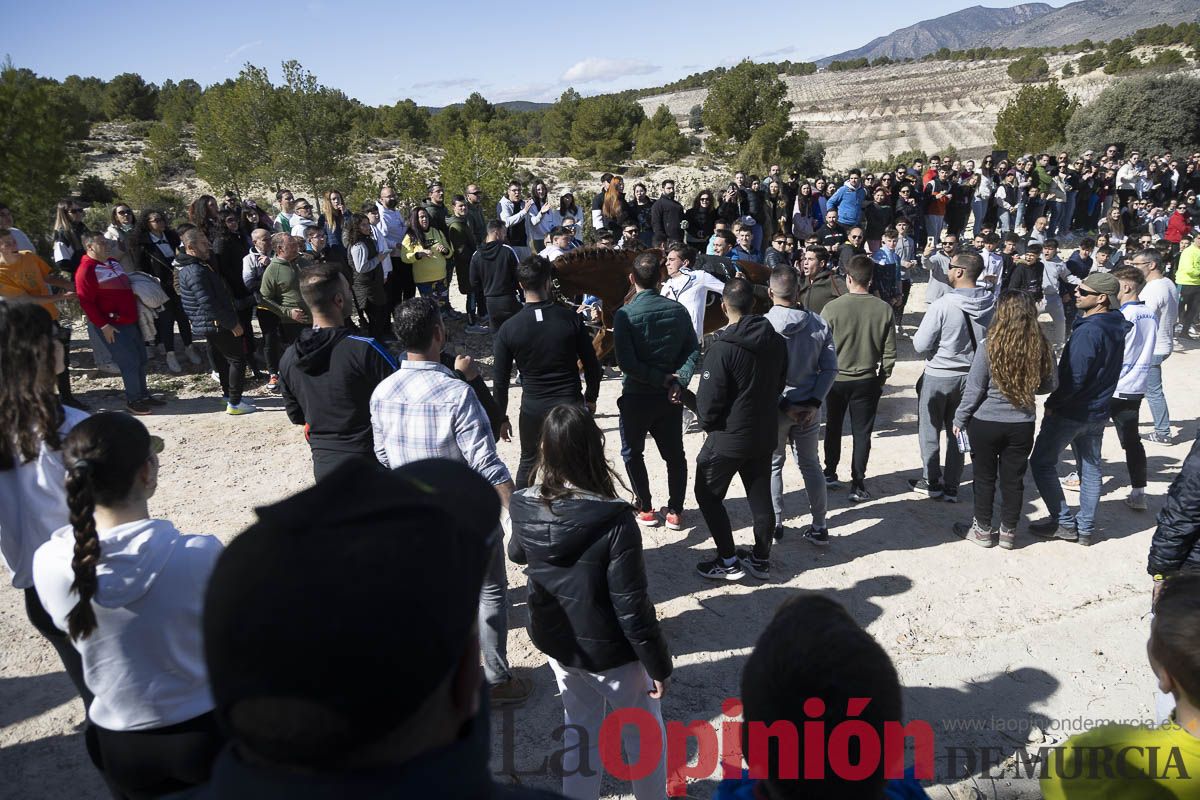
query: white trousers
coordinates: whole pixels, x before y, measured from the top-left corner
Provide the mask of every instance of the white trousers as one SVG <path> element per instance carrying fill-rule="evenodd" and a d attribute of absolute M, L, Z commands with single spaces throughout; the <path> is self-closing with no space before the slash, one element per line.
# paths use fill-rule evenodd
<path fill-rule="evenodd" d="M 648 694 L 655 684 L 640 662 L 634 662 L 599 673 L 592 673 L 576 668 L 562 665 L 553 658 L 549 658 L 563 701 L 565 725 L 580 727 L 587 735 L 587 747 L 581 747 L 579 731 L 568 727 L 563 738 L 563 794 L 572 800 L 599 800 L 603 767 L 599 754 L 599 738 L 601 725 L 607 713 L 624 708 L 638 708 L 649 712 L 658 723 L 662 748 L 655 768 L 644 778 L 633 782 L 633 794 L 637 800 L 664 800 L 666 789 L 666 740 L 659 700 L 651 698 Z M 641 745 L 639 728 L 626 724 L 621 730 L 626 764 L 639 763 Z M 589 776 L 580 773 L 580 756 L 586 751 Z"/>

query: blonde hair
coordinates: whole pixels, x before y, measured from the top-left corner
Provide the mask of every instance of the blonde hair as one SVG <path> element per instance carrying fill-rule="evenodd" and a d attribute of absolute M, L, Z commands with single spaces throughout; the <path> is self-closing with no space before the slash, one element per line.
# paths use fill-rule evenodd
<path fill-rule="evenodd" d="M 1035 410 L 1035 392 L 1055 367 L 1051 346 L 1039 327 L 1037 309 L 1032 299 L 1026 292 L 1007 290 L 1001 294 L 988 334 L 986 344 L 992 379 L 1001 393 L 1014 407 L 1028 411 Z"/>

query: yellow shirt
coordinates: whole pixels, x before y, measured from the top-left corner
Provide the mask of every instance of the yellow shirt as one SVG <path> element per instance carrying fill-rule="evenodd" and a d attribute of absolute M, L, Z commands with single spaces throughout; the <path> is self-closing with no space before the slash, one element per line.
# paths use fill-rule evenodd
<path fill-rule="evenodd" d="M 52 273 L 47 263 L 31 251 L 20 251 L 16 264 L 0 264 L 0 297 L 46 296 L 52 293 L 44 279 Z M 58 311 L 55 302 L 46 301 L 39 304 L 49 312 L 52 319 L 58 320 Z"/>
<path fill-rule="evenodd" d="M 1158 729 L 1113 724 L 1096 728 L 1070 738 L 1048 756 L 1040 783 L 1045 800 L 1193 800 L 1200 797 L 1200 738 L 1174 724 L 1168 724 Z"/>
<path fill-rule="evenodd" d="M 422 248 L 411 235 L 406 235 L 402 243 L 402 260 L 406 263 L 413 265 L 414 282 L 418 284 L 445 281 L 447 276 L 447 261 L 453 254 L 453 248 L 439 230 L 432 227 L 424 233 L 429 247 Z M 444 254 L 432 250 L 437 243 L 443 245 L 448 252 Z M 418 251 L 423 254 L 421 258 L 417 258 Z"/>

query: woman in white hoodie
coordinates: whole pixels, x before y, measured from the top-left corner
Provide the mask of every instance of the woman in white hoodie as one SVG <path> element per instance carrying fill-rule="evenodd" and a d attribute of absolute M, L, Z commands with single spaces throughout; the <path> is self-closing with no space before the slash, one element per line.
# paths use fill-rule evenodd
<path fill-rule="evenodd" d="M 131 415 L 102 412 L 77 424 L 63 445 L 70 524 L 57 531 L 33 556 L 33 579 L 46 610 L 59 628 L 68 632 L 82 659 L 85 681 L 95 697 L 88 712 L 88 753 L 115 793 L 131 798 L 156 797 L 204 783 L 223 741 L 216 724 L 203 651 L 201 622 L 204 591 L 223 545 L 213 536 L 182 535 L 169 521 L 149 518 L 148 501 L 156 489 L 162 443 Z"/>

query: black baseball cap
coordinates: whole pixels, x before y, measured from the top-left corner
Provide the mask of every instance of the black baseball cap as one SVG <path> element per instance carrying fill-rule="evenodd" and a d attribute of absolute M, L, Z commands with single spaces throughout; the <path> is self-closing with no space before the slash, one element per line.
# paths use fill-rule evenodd
<path fill-rule="evenodd" d="M 332 762 L 398 728 L 437 689 L 463 655 L 476 620 L 484 575 L 499 538 L 499 499 L 493 487 L 476 472 L 458 461 L 422 460 L 391 471 L 365 461 L 346 464 L 312 487 L 276 504 L 257 509 L 259 520 L 234 540 L 218 560 L 207 589 L 203 624 L 207 665 L 218 719 L 234 740 L 274 763 L 317 765 Z"/>

